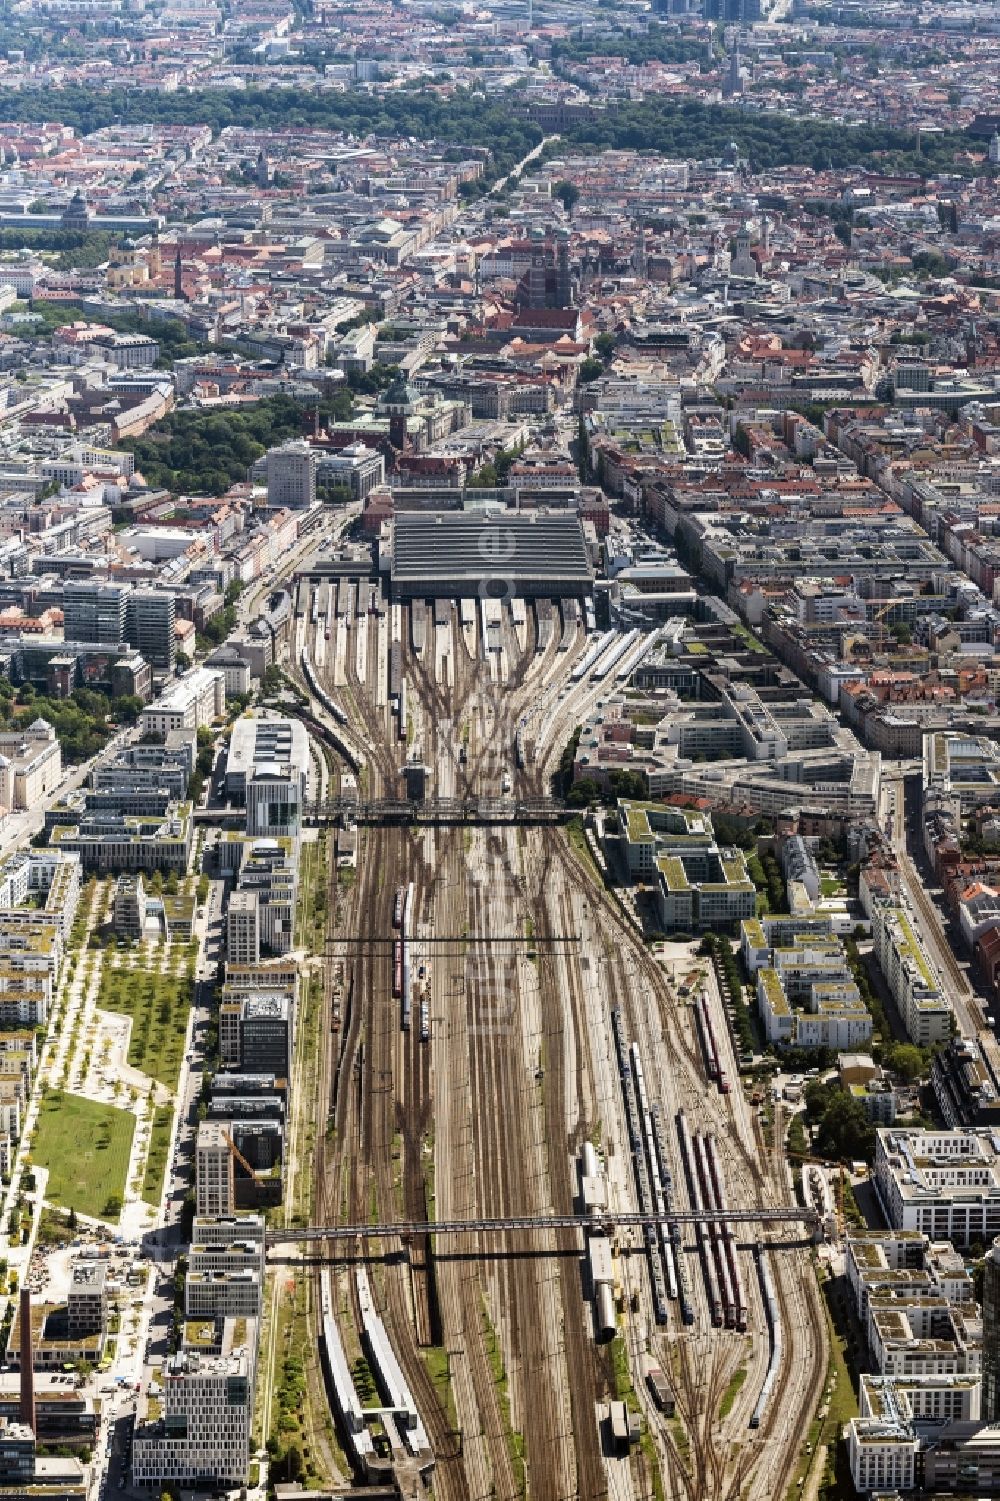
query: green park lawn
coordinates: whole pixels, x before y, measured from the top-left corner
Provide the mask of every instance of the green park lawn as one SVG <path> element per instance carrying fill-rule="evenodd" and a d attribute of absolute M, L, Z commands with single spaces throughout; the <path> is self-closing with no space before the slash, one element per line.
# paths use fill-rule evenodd
<path fill-rule="evenodd" d="M 135 1121 L 131 1112 L 60 1091 L 50 1091 L 41 1101 L 37 1134 L 32 1153 L 33 1162 L 49 1169 L 46 1197 L 49 1201 L 90 1216 L 118 1219 L 126 1185 Z"/>

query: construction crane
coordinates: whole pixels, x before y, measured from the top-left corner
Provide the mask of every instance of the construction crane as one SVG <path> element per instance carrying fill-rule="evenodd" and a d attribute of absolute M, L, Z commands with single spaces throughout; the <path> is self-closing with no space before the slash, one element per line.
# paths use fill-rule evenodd
<path fill-rule="evenodd" d="M 242 1167 L 255 1184 L 260 1184 L 262 1180 L 258 1174 L 238 1148 L 229 1134 L 223 1129 L 222 1134 L 232 1156 Z"/>

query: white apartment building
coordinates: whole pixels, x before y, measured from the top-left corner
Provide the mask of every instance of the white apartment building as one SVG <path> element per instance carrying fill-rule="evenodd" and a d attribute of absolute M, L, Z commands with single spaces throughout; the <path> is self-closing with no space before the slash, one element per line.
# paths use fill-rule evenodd
<path fill-rule="evenodd" d="M 848 1456 L 852 1480 L 858 1493 L 910 1491 L 914 1488 L 919 1441 L 906 1421 L 856 1418 L 850 1421 L 847 1431 Z"/>
<path fill-rule="evenodd" d="M 907 911 L 902 907 L 874 903 L 872 910 L 873 947 L 883 974 L 900 1012 L 909 1040 L 919 1046 L 930 1046 L 947 1040 L 951 1034 L 953 1011 L 939 978 L 928 958 Z"/>
<path fill-rule="evenodd" d="M 975 1240 L 989 1245 L 1000 1233 L 1000 1159 L 994 1134 L 988 1129 L 965 1128 L 941 1130 L 881 1128 L 877 1131 L 874 1180 L 887 1220 L 893 1228 L 920 1231 L 935 1241 L 949 1240 L 964 1246 Z"/>
<path fill-rule="evenodd" d="M 841 1052 L 868 1044 L 874 1024 L 852 977 L 841 942 L 832 932 L 830 918 L 767 916 L 744 921 L 741 925 L 741 950 L 749 972 L 756 974 L 758 1002 L 768 1041 L 799 1048 L 824 1046 Z"/>
<path fill-rule="evenodd" d="M 165 735 L 174 730 L 195 729 L 208 725 L 225 711 L 225 678 L 223 672 L 205 667 L 198 667 L 172 682 L 154 702 L 143 709 L 140 722 L 143 733 L 155 733 Z"/>
<path fill-rule="evenodd" d="M 36 806 L 43 797 L 57 786 L 61 778 L 61 749 L 53 726 L 39 716 L 28 728 L 0 734 L 0 811 L 24 810 Z"/>
<path fill-rule="evenodd" d="M 976 1425 L 980 1416 L 980 1394 L 978 1378 L 953 1376 L 900 1379 L 862 1374 L 859 1389 L 859 1417 L 850 1421 L 846 1431 L 849 1464 L 854 1484 L 859 1493 L 915 1490 L 919 1479 L 918 1458 L 923 1441 L 935 1445 L 950 1425 Z"/>

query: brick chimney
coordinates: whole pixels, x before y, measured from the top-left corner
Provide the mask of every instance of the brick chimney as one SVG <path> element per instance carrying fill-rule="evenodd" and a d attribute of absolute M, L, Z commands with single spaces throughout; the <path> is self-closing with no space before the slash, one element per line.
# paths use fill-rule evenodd
<path fill-rule="evenodd" d="M 20 1294 L 19 1330 L 20 1336 L 20 1391 L 19 1420 L 30 1427 L 33 1433 L 36 1433 L 36 1421 L 33 1368 L 32 1329 L 31 1324 L 32 1314 L 31 1293 L 27 1287 L 22 1287 Z"/>

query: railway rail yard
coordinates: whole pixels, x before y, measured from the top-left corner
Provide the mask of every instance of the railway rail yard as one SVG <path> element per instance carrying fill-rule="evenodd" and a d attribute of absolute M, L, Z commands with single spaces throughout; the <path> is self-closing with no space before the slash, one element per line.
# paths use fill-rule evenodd
<path fill-rule="evenodd" d="M 714 971 L 693 950 L 684 984 L 656 958 L 604 884 L 579 832 L 550 817 L 476 817 L 367 819 L 357 824 L 357 873 L 327 923 L 324 1038 L 330 1043 L 318 1086 L 329 1126 L 318 1129 L 313 1224 L 302 1253 L 314 1279 L 325 1376 L 352 1462 L 364 1469 L 373 1447 L 360 1406 L 351 1404 L 348 1346 L 367 1351 L 405 1415 L 386 1439 L 401 1475 L 422 1471 L 439 1498 L 733 1498 L 786 1494 L 828 1369 L 826 1322 L 809 1245 L 812 1221 L 795 1205 L 783 1155 L 743 1095 Z M 324 801 L 349 819 L 351 798 L 370 806 L 416 801 L 544 809 L 561 750 L 583 715 L 638 658 L 640 639 L 588 635 L 581 601 L 382 601 L 374 585 L 310 575 L 298 579 L 291 658 L 315 741 L 331 750 L 316 778 Z M 612 1398 L 640 1420 L 623 1445 Z"/>

